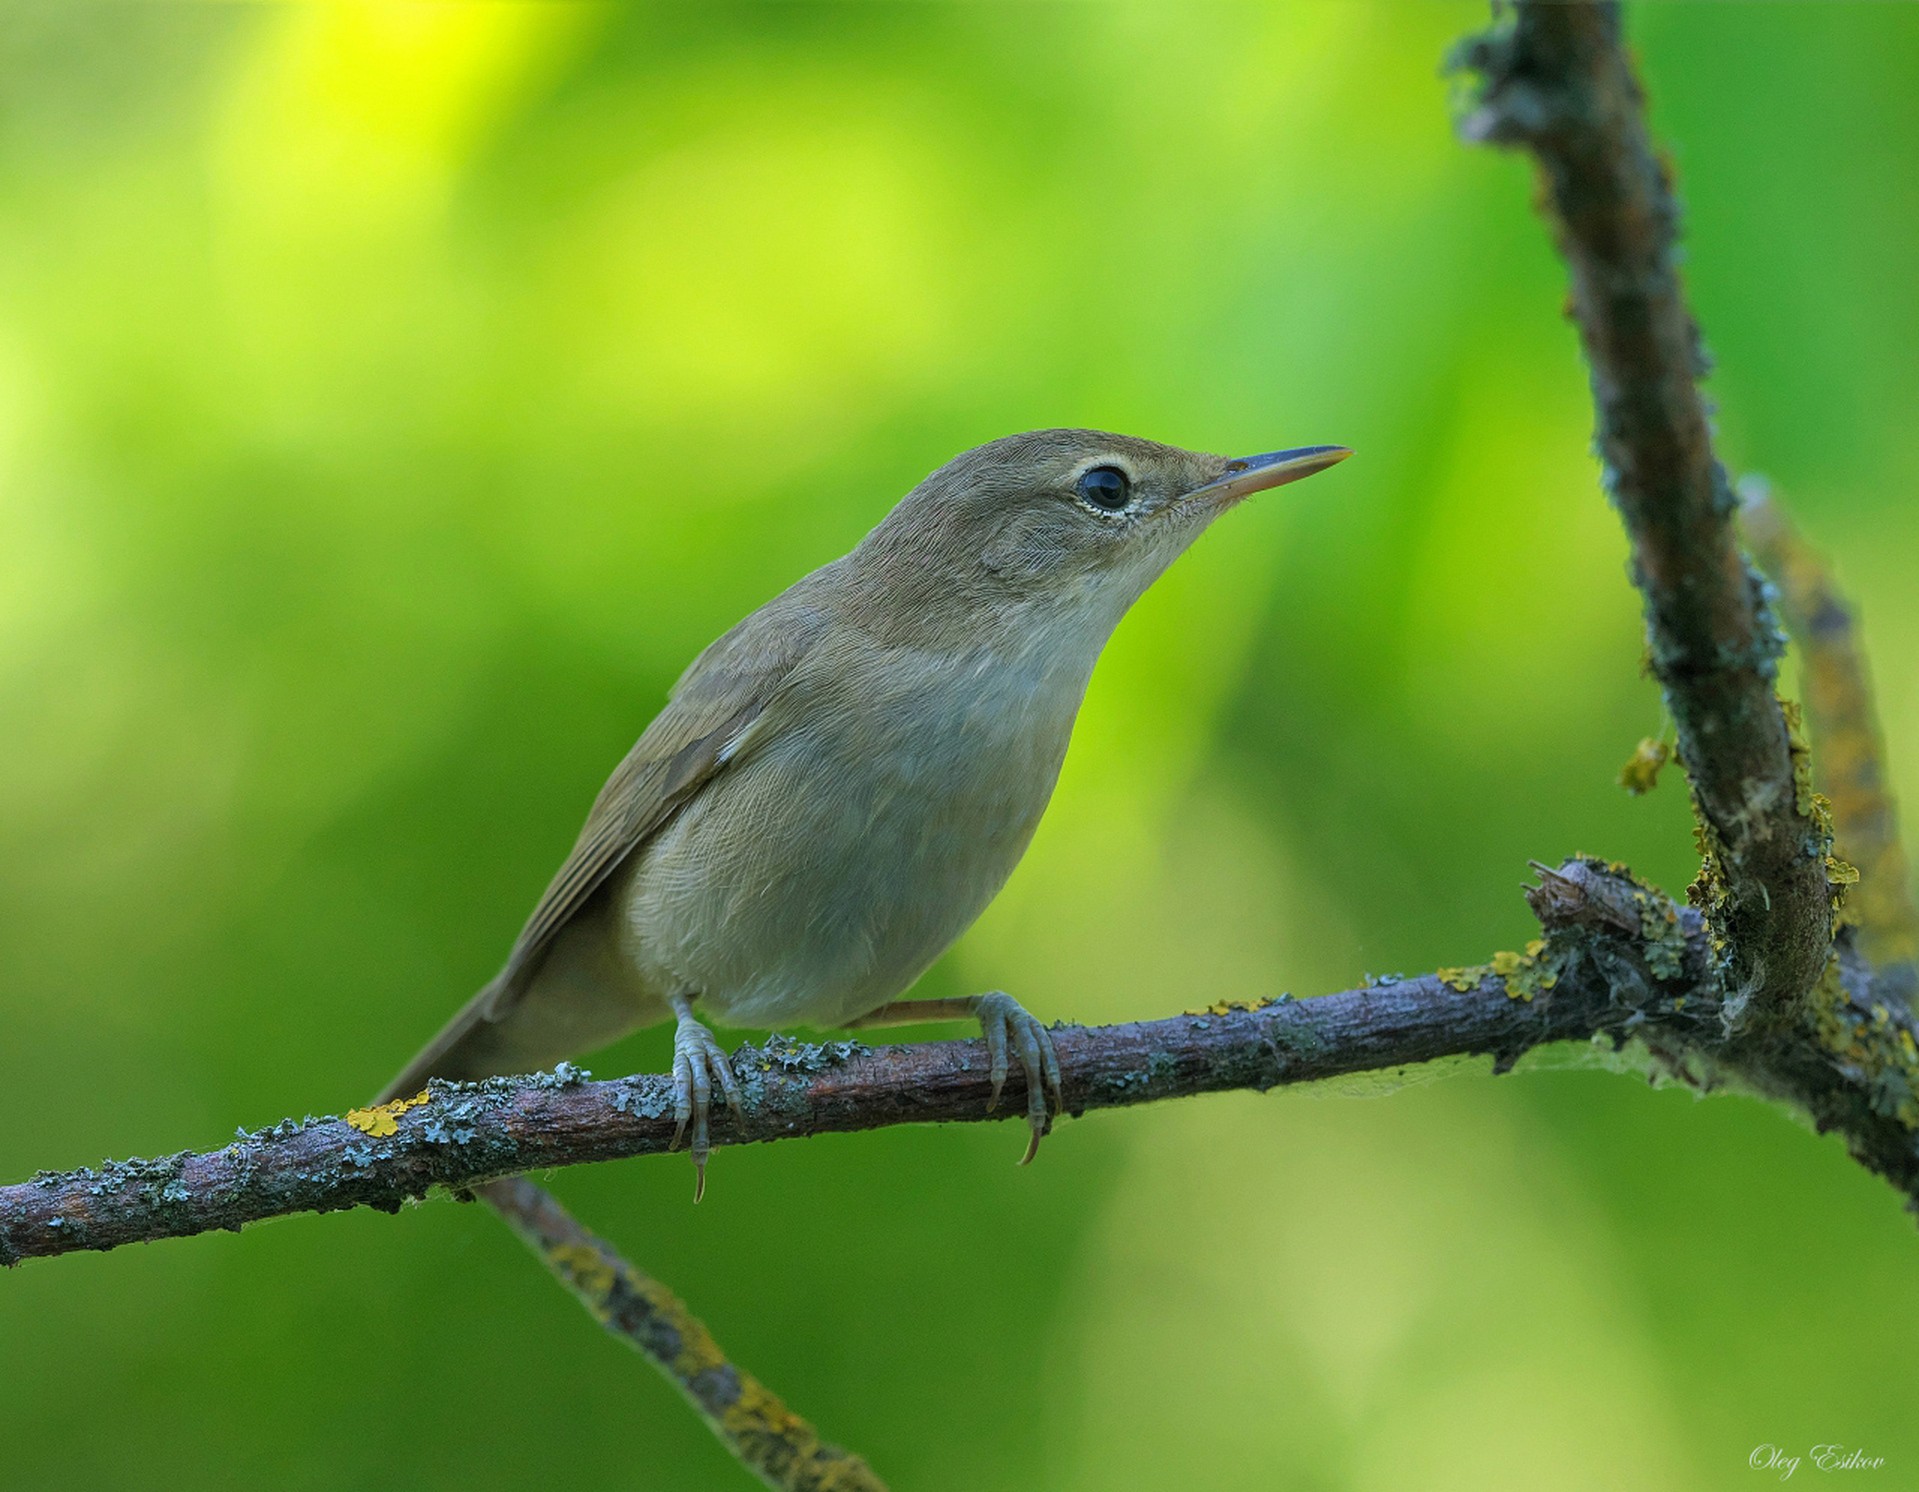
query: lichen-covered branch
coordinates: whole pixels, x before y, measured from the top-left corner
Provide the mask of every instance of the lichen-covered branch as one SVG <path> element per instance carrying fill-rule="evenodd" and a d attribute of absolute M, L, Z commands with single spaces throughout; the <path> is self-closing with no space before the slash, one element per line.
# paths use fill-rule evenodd
<path fill-rule="evenodd" d="M 684 1395 L 722 1444 L 764 1483 L 778 1492 L 885 1492 L 884 1485 L 859 1456 L 822 1441 L 816 1430 L 756 1379 L 729 1360 L 703 1324 L 667 1288 L 627 1262 L 606 1243 L 582 1227 L 550 1194 L 521 1176 L 488 1183 L 479 1192 L 563 1284 L 605 1328 L 646 1356 Z"/>
<path fill-rule="evenodd" d="M 1696 384 L 1707 365 L 1681 291 L 1676 261 L 1678 211 L 1667 170 L 1649 140 L 1640 90 L 1623 44 L 1617 4 L 1518 0 L 1509 19 L 1462 45 L 1455 60 L 1480 75 L 1479 99 L 1461 125 L 1467 139 L 1527 149 L 1540 167 L 1544 200 L 1571 277 L 1571 306 L 1589 363 L 1598 444 L 1611 493 L 1631 538 L 1634 577 L 1644 596 L 1651 668 L 1664 689 L 1698 812 L 1705 861 L 1699 884 L 1730 1021 L 1778 1028 L 1796 1024 L 1826 964 L 1832 917 L 1825 829 L 1775 690 L 1776 661 L 1783 647 L 1759 583 L 1737 549 L 1731 486 L 1712 448 L 1707 411 Z"/>
<path fill-rule="evenodd" d="M 1800 535 L 1764 483 L 1751 479 L 1741 484 L 1745 530 L 1757 557 L 1777 588 L 1780 609 L 1799 649 L 1804 699 L 1818 786 L 1830 800 L 1837 858 L 1856 869 L 1860 879 L 1846 900 L 1845 915 L 1859 930 L 1861 950 L 1885 977 L 1912 989 L 1919 952 L 1919 918 L 1887 776 L 1866 661 L 1852 613 L 1822 559 Z"/>
<path fill-rule="evenodd" d="M 1497 954 L 1487 965 L 1376 983 L 1317 998 L 1214 1008 L 1143 1023 L 1056 1030 L 1067 1108 L 1074 1113 L 1234 1089 L 1257 1089 L 1398 1068 L 1456 1055 L 1491 1054 L 1498 1069 L 1545 1042 L 1640 1039 L 1656 1063 L 1691 1082 L 1736 1082 L 1802 1110 L 1909 1197 L 1919 1197 L 1919 1064 L 1905 1004 L 1885 1000 L 1861 962 L 1836 963 L 1817 991 L 1820 1040 L 1757 1044 L 1727 1034 L 1709 938 L 1698 917 L 1617 869 L 1577 860 L 1550 872 L 1531 897 L 1545 936 L 1522 952 Z M 223 1149 L 38 1176 L 0 1189 L 0 1263 L 225 1229 L 276 1216 L 366 1206 L 392 1211 L 436 1187 L 463 1188 L 550 1167 L 667 1151 L 675 1131 L 668 1078 L 650 1075 L 599 1082 L 566 1065 L 553 1074 L 472 1084 L 433 1082 L 423 1096 L 336 1118 L 293 1120 L 240 1135 Z M 1021 1115 L 1016 1092 L 991 1114 L 985 1047 L 977 1039 L 867 1047 L 848 1041 L 818 1047 L 776 1038 L 733 1057 L 745 1096 L 743 1122 L 724 1114 L 713 1121 L 717 1146 L 918 1122 L 955 1122 Z"/>

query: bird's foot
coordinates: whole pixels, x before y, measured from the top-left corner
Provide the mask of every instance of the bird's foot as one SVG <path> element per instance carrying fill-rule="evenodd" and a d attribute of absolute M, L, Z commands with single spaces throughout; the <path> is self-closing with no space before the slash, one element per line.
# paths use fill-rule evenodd
<path fill-rule="evenodd" d="M 988 1047 L 991 1091 L 987 1108 L 995 1109 L 1010 1069 L 1009 1047 L 1016 1053 L 1026 1079 L 1027 1115 L 1030 1132 L 1028 1145 L 1019 1165 L 1030 1164 L 1052 1122 L 1047 1097 L 1050 1091 L 1053 1109 L 1064 1110 L 1060 1069 L 1052 1038 L 1046 1027 L 1011 997 L 999 991 L 976 997 L 973 1012 L 979 1021 Z"/>
<path fill-rule="evenodd" d="M 672 1069 L 676 1126 L 670 1149 L 678 1149 L 692 1123 L 691 1156 L 696 1168 L 695 1204 L 703 1197 L 706 1162 L 710 1153 L 709 1117 L 715 1080 L 736 1118 L 744 1119 L 740 1089 L 729 1058 L 713 1033 L 692 1014 L 690 1000 L 676 999 L 673 1003 L 677 1018 Z"/>
<path fill-rule="evenodd" d="M 991 1089 L 988 1111 L 996 1107 L 1010 1069 L 1009 1051 L 1017 1054 L 1025 1077 L 1030 1141 L 1019 1164 L 1031 1162 L 1051 1124 L 1047 1096 L 1050 1091 L 1053 1109 L 1064 1112 L 1060 1067 L 1050 1032 L 1042 1024 L 1007 994 L 996 992 L 978 996 L 891 1002 L 850 1022 L 856 1028 L 967 1018 L 978 1019 L 988 1048 Z"/>

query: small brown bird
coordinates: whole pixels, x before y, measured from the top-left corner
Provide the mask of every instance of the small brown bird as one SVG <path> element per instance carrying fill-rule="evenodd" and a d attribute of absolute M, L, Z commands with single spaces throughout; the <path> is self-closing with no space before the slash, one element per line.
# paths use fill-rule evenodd
<path fill-rule="evenodd" d="M 468 1079 L 540 1069 L 673 1017 L 677 1146 L 689 1125 L 702 1186 L 713 1085 L 739 1110 L 738 1082 L 719 1042 L 697 1016 L 733 1025 L 846 1027 L 976 1017 L 988 1043 L 994 1104 L 1015 1055 L 1025 1077 L 1030 1161 L 1061 1099 L 1059 1064 L 1046 1028 L 1006 994 L 914 1002 L 897 999 L 981 914 L 1019 861 L 1051 796 L 1091 670 L 1119 618 L 1217 516 L 1250 494 L 1321 471 L 1351 454 L 1341 446 L 1311 446 L 1232 460 L 1119 435 L 1063 428 L 1010 436 L 966 452 L 921 481 L 851 553 L 803 578 L 702 651 L 596 800 L 577 842 L 519 936 L 504 967 L 397 1077 L 383 1098 L 414 1092 L 431 1076 Z"/>

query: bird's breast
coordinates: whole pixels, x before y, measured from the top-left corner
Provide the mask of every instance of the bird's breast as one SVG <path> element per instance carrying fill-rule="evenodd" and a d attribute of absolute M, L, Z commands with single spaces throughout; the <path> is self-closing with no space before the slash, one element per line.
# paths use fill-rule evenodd
<path fill-rule="evenodd" d="M 898 996 L 982 912 L 1018 862 L 1051 796 L 1089 670 L 1057 657 L 1005 656 L 983 649 L 943 659 L 894 650 L 801 672 L 766 712 L 745 749 L 641 854 L 624 884 L 627 947 L 651 983 L 672 982 L 693 991 L 713 1015 L 734 1025 L 841 1024 Z"/>

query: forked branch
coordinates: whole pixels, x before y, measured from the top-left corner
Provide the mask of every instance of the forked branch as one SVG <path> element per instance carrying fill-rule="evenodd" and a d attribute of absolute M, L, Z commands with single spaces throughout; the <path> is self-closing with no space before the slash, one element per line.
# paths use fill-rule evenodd
<path fill-rule="evenodd" d="M 1763 586 L 1738 551 L 1733 490 L 1712 446 L 1707 411 L 1696 382 L 1708 369 L 1699 334 L 1683 300 L 1676 257 L 1679 212 L 1668 171 L 1649 140 L 1642 94 L 1623 45 L 1617 4 L 1520 0 L 1508 21 L 1462 45 L 1455 59 L 1480 77 L 1479 102 L 1461 124 L 1466 139 L 1527 149 L 1539 166 L 1545 206 L 1571 277 L 1571 305 L 1587 358 L 1606 482 L 1631 540 L 1634 578 L 1644 597 L 1650 667 L 1663 688 L 1695 801 L 1705 861 L 1698 884 L 1731 1022 L 1778 1029 L 1798 1022 L 1827 961 L 1833 910 L 1827 863 L 1829 836 L 1774 685 L 1783 640 L 1768 611 Z"/>
<path fill-rule="evenodd" d="M 1579 859 L 1549 871 L 1529 894 L 1544 936 L 1524 951 L 1496 954 L 1486 965 L 1389 980 L 1318 998 L 1216 1007 L 1148 1022 L 1055 1031 L 1068 1108 L 1075 1114 L 1232 1089 L 1259 1089 L 1397 1069 L 1452 1056 L 1490 1055 L 1499 1070 L 1539 1044 L 1599 1039 L 1616 1046 L 1636 1037 L 1670 1073 L 1701 1085 L 1736 1080 L 1800 1107 L 1911 1198 L 1919 1196 L 1919 1159 L 1904 1105 L 1883 1103 L 1888 1063 L 1849 1064 L 1845 1051 L 1862 1039 L 1893 1052 L 1914 1033 L 1903 1009 L 1881 1020 L 1884 998 L 1857 959 L 1822 986 L 1822 1016 L 1836 1031 L 1830 1050 L 1809 1042 L 1761 1066 L 1749 1045 L 1727 1034 L 1709 937 L 1699 918 L 1617 868 Z M 390 1211 L 436 1187 L 462 1189 L 545 1168 L 668 1151 L 675 1132 L 669 1078 L 652 1074 L 595 1083 L 575 1068 L 537 1077 L 430 1085 L 423 1099 L 244 1133 L 222 1149 L 41 1176 L 0 1189 L 0 1263 L 195 1234 L 294 1213 L 367 1206 Z M 778 1141 L 906 1123 L 971 1122 L 1020 1114 L 1016 1090 L 991 1114 L 984 1043 L 974 1040 L 864 1047 L 850 1041 L 817 1047 L 776 1038 L 733 1057 L 745 1096 L 744 1119 L 714 1118 L 716 1145 Z"/>

